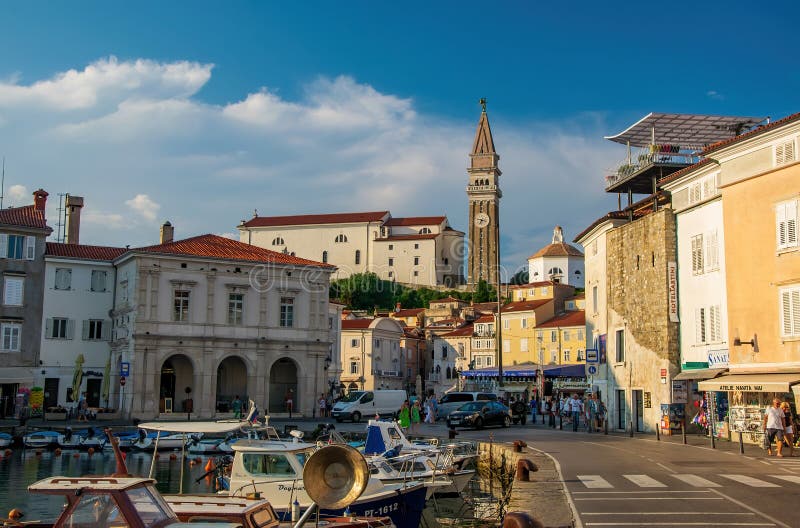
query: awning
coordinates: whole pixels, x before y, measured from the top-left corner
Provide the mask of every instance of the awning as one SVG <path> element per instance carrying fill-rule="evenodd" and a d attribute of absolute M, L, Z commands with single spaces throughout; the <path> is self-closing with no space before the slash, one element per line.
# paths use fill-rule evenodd
<path fill-rule="evenodd" d="M 708 380 L 714 378 L 729 369 L 725 368 L 707 368 L 705 369 L 696 369 L 684 370 L 674 377 L 673 380 Z"/>
<path fill-rule="evenodd" d="M 790 386 L 796 383 L 800 383 L 800 373 L 768 373 L 760 374 L 754 373 L 752 374 L 730 374 L 713 379 L 699 382 L 698 386 L 700 391 L 731 391 L 754 392 L 790 392 Z"/>
<path fill-rule="evenodd" d="M 546 378 L 559 377 L 586 378 L 585 365 L 583 364 L 574 364 L 570 365 L 551 367 L 546 367 L 544 370 L 544 375 Z"/>

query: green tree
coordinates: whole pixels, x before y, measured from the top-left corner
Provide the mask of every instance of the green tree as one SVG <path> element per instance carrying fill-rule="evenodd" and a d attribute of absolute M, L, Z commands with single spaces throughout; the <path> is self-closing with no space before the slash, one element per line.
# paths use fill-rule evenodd
<path fill-rule="evenodd" d="M 330 287 L 330 297 L 341 300 L 348 308 L 357 310 L 386 309 L 393 309 L 395 301 L 395 294 L 398 287 L 394 282 L 382 280 L 374 273 L 364 273 L 362 274 L 355 274 L 347 278 L 333 281 Z"/>
<path fill-rule="evenodd" d="M 485 280 L 481 279 L 476 286 L 475 290 L 472 295 L 472 300 L 476 303 L 488 302 L 497 300 L 497 292 L 494 287 L 488 284 Z"/>

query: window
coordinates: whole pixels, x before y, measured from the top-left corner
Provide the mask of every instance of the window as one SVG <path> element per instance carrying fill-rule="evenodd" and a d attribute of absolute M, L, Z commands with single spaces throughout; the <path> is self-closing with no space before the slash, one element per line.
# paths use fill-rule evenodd
<path fill-rule="evenodd" d="M 388 273 L 388 277 L 391 278 L 392 278 L 394 274 L 393 275 L 393 271 L 389 271 Z"/>
<path fill-rule="evenodd" d="M 482 367 L 483 365 L 483 357 L 481 356 L 477 356 L 475 360 L 476 362 L 476 366 L 478 367 Z"/>
<path fill-rule="evenodd" d="M 242 463 L 246 471 L 253 475 L 261 477 L 278 477 L 292 480 L 297 476 L 286 455 L 278 453 L 261 454 L 259 453 L 242 453 Z"/>
<path fill-rule="evenodd" d="M 796 160 L 794 139 L 786 142 L 775 145 L 775 166 L 779 166 L 785 164 L 795 161 Z"/>
<path fill-rule="evenodd" d="M 599 313 L 598 312 L 598 288 L 597 286 L 593 286 L 592 290 L 592 294 L 593 308 L 595 314 Z"/>
<path fill-rule="evenodd" d="M 294 308 L 293 303 L 294 299 L 290 297 L 282 297 L 280 307 L 280 327 L 293 327 L 293 310 Z"/>
<path fill-rule="evenodd" d="M 3 323 L 0 327 L 2 335 L 2 350 L 5 351 L 15 352 L 20 351 L 20 343 L 21 325 L 14 323 Z"/>
<path fill-rule="evenodd" d="M 235 325 L 241 325 L 243 321 L 244 294 L 240 293 L 229 293 L 228 310 L 228 316 L 227 318 L 228 324 Z"/>
<path fill-rule="evenodd" d="M 503 340 L 503 352 L 510 352 L 510 340 Z"/>
<path fill-rule="evenodd" d="M 374 342 L 374 348 L 379 349 L 381 346 L 381 342 L 379 339 L 375 339 Z"/>
<path fill-rule="evenodd" d="M 355 264 L 359 266 L 361 258 L 361 254 L 360 250 L 356 250 L 355 253 Z"/>
<path fill-rule="evenodd" d="M 521 352 L 527 352 L 528 350 L 528 339 L 526 338 L 521 338 L 520 341 L 520 348 Z"/>
<path fill-rule="evenodd" d="M 702 344 L 707 342 L 706 325 L 706 308 L 697 308 L 695 314 L 696 339 L 695 344 Z"/>
<path fill-rule="evenodd" d="M 54 339 L 73 339 L 73 321 L 66 318 L 53 318 L 46 321 L 46 337 Z"/>
<path fill-rule="evenodd" d="M 703 234 L 697 235 L 691 238 L 692 269 L 694 275 L 702 274 L 704 272 L 703 255 Z"/>
<path fill-rule="evenodd" d="M 503 329 L 507 330 L 510 329 L 510 320 L 508 319 L 504 319 L 503 322 Z"/>
<path fill-rule="evenodd" d="M 579 341 L 583 341 L 584 339 L 584 337 L 583 330 L 578 330 L 577 333 L 577 340 Z"/>
<path fill-rule="evenodd" d="M 414 244 L 414 249 L 419 249 L 419 244 L 417 243 Z"/>
<path fill-rule="evenodd" d="M 528 325 L 527 324 L 528 322 L 526 318 L 522 318 L 521 321 L 521 327 L 522 329 L 526 329 Z"/>
<path fill-rule="evenodd" d="M 548 287 L 544 286 L 546 287 L 542 287 L 540 290 L 541 295 L 547 295 L 548 293 Z"/>
<path fill-rule="evenodd" d="M 577 352 L 576 362 L 577 361 L 584 361 L 584 357 L 583 350 L 579 349 Z"/>
<path fill-rule="evenodd" d="M 442 355 L 442 359 L 447 359 L 448 355 L 448 347 L 445 345 L 444 344 L 441 348 Z"/>
<path fill-rule="evenodd" d="M 107 272 L 102 270 L 91 270 L 91 284 L 90 288 L 92 292 L 105 292 L 106 288 Z"/>
<path fill-rule="evenodd" d="M 797 221 L 798 213 L 797 200 L 791 200 L 777 204 L 776 209 L 776 230 L 777 246 L 779 250 L 796 247 L 798 246 L 797 227 Z"/>
<path fill-rule="evenodd" d="M 274 238 L 272 241 L 272 246 L 281 246 L 285 245 L 285 242 L 283 238 L 279 236 L 279 237 Z"/>
<path fill-rule="evenodd" d="M 416 270 L 414 271 L 413 272 L 413 276 L 417 277 L 419 274 L 420 273 Z"/>
<path fill-rule="evenodd" d="M 57 290 L 71 290 L 71 268 L 56 268 L 55 273 L 55 279 L 54 288 Z"/>
<path fill-rule="evenodd" d="M 800 286 L 796 286 L 780 289 L 781 316 L 781 335 L 784 337 L 795 337 L 800 336 Z"/>
<path fill-rule="evenodd" d="M 351 346 L 352 348 L 356 348 L 359 346 L 359 342 L 358 339 L 351 339 Z"/>
<path fill-rule="evenodd" d="M 18 277 L 7 277 L 4 278 L 3 304 L 9 306 L 22 306 L 23 300 L 24 278 Z"/>
<path fill-rule="evenodd" d="M 31 236 L 0 234 L 0 257 L 4 258 L 33 260 L 35 257 L 35 251 L 36 237 Z"/>
<path fill-rule="evenodd" d="M 528 295 L 532 297 L 535 296 L 535 290 L 534 288 L 530 288 L 528 291 Z"/>
<path fill-rule="evenodd" d="M 335 243 L 345 243 L 348 241 L 347 237 L 343 234 L 338 234 L 335 239 Z"/>
<path fill-rule="evenodd" d="M 688 200 L 690 205 L 701 201 L 702 197 L 702 182 L 695 182 L 689 187 L 688 194 Z"/>
<path fill-rule="evenodd" d="M 616 338 L 616 362 L 625 362 L 625 346 L 624 329 L 620 329 L 622 330 L 617 330 L 615 334 Z"/>
<path fill-rule="evenodd" d="M 425 227 L 421 229 L 419 233 L 422 234 L 431 234 L 432 232 L 430 228 L 426 227 Z"/>
<path fill-rule="evenodd" d="M 359 372 L 359 363 L 355 360 L 350 362 L 350 374 L 358 374 Z"/>
<path fill-rule="evenodd" d="M 556 330 L 552 330 L 551 333 L 551 342 L 553 343 L 557 342 L 557 332 Z"/>
<path fill-rule="evenodd" d="M 551 351 L 551 363 L 557 363 L 558 361 L 558 353 L 555 351 Z"/>
<path fill-rule="evenodd" d="M 84 320 L 83 325 L 82 338 L 85 340 L 101 340 L 105 337 L 103 332 L 104 328 L 103 320 Z"/>
<path fill-rule="evenodd" d="M 705 262 L 705 271 L 708 272 L 720 269 L 719 268 L 719 259 L 718 236 L 717 231 L 714 230 L 707 233 L 705 239 L 705 254 L 704 258 Z"/>
<path fill-rule="evenodd" d="M 388 261 L 388 265 L 389 267 L 393 267 L 394 260 L 393 258 L 389 258 Z"/>
<path fill-rule="evenodd" d="M 328 253 L 327 251 L 323 251 L 322 256 L 322 261 L 323 263 L 327 263 L 328 261 Z"/>
<path fill-rule="evenodd" d="M 570 334 L 569 330 L 564 330 L 563 333 L 563 340 L 565 341 L 569 341 L 570 339 Z"/>
<path fill-rule="evenodd" d="M 174 302 L 173 321 L 188 321 L 189 315 L 189 308 L 190 292 L 185 290 L 176 290 L 174 293 Z"/>
<path fill-rule="evenodd" d="M 709 342 L 714 343 L 723 341 L 723 337 L 721 333 L 720 306 L 716 305 L 714 306 L 710 306 L 708 311 L 709 317 L 709 327 L 708 332 Z"/>
<path fill-rule="evenodd" d="M 419 258 L 420 257 L 416 256 L 414 258 L 414 265 L 419 265 Z"/>
<path fill-rule="evenodd" d="M 393 244 L 389 244 L 388 248 L 390 251 L 393 250 Z"/>
<path fill-rule="evenodd" d="M 493 363 L 492 356 L 488 356 L 484 359 L 486 359 L 485 364 L 488 367 L 492 366 Z"/>
<path fill-rule="evenodd" d="M 568 350 L 564 350 L 564 362 L 569 362 L 570 360 L 570 351 Z"/>

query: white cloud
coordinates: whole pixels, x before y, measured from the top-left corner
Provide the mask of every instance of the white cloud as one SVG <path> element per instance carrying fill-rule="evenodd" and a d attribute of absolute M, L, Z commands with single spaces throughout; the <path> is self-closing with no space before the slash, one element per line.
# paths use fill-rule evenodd
<path fill-rule="evenodd" d="M 149 221 L 154 221 L 161 206 L 155 202 L 146 194 L 137 194 L 135 197 L 129 200 L 125 201 L 125 205 L 144 218 Z"/>
<path fill-rule="evenodd" d="M 256 87 L 228 105 L 211 105 L 198 100 L 195 93 L 210 80 L 212 65 L 190 62 L 120 61 L 112 57 L 94 62 L 83 69 L 54 74 L 50 79 L 23 84 L 19 77 L 0 82 L 0 144 L 15 156 L 14 163 L 34 188 L 43 187 L 53 196 L 67 192 L 85 197 L 83 242 L 133 247 L 156 242 L 157 232 L 153 225 L 158 217 L 171 220 L 182 238 L 202 233 L 229 233 L 256 208 L 263 215 L 388 209 L 397 216 L 446 214 L 455 229 L 467 230 L 466 170 L 479 110 L 470 119 L 457 121 L 418 113 L 412 99 L 381 92 L 350 77 L 320 78 L 308 85 L 296 101 L 280 97 L 277 87 Z M 554 224 L 561 224 L 568 239 L 617 204 L 603 192 L 603 169 L 612 167 L 624 154 L 619 146 L 601 140 L 607 129 L 602 115 L 579 115 L 557 123 L 513 121 L 490 112 L 495 143 L 501 157 L 503 199 L 501 206 L 504 263 L 515 268 L 550 238 Z"/>
<path fill-rule="evenodd" d="M 32 203 L 32 195 L 24 185 L 19 184 L 15 184 L 10 186 L 8 190 L 5 194 L 5 205 L 13 205 L 18 206 L 23 205 L 27 205 L 27 202 Z"/>
<path fill-rule="evenodd" d="M 725 96 L 714 90 L 708 90 L 706 94 L 708 98 L 715 100 L 720 100 L 720 101 L 725 99 Z"/>

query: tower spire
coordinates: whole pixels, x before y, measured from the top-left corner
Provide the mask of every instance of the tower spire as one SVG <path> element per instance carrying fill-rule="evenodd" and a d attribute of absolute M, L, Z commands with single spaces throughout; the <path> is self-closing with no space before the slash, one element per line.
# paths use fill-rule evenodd
<path fill-rule="evenodd" d="M 470 157 L 472 158 L 472 168 L 496 168 L 499 157 L 496 153 L 491 130 L 486 109 L 486 99 L 481 97 L 480 102 L 482 107 L 482 111 L 477 128 Z"/>

